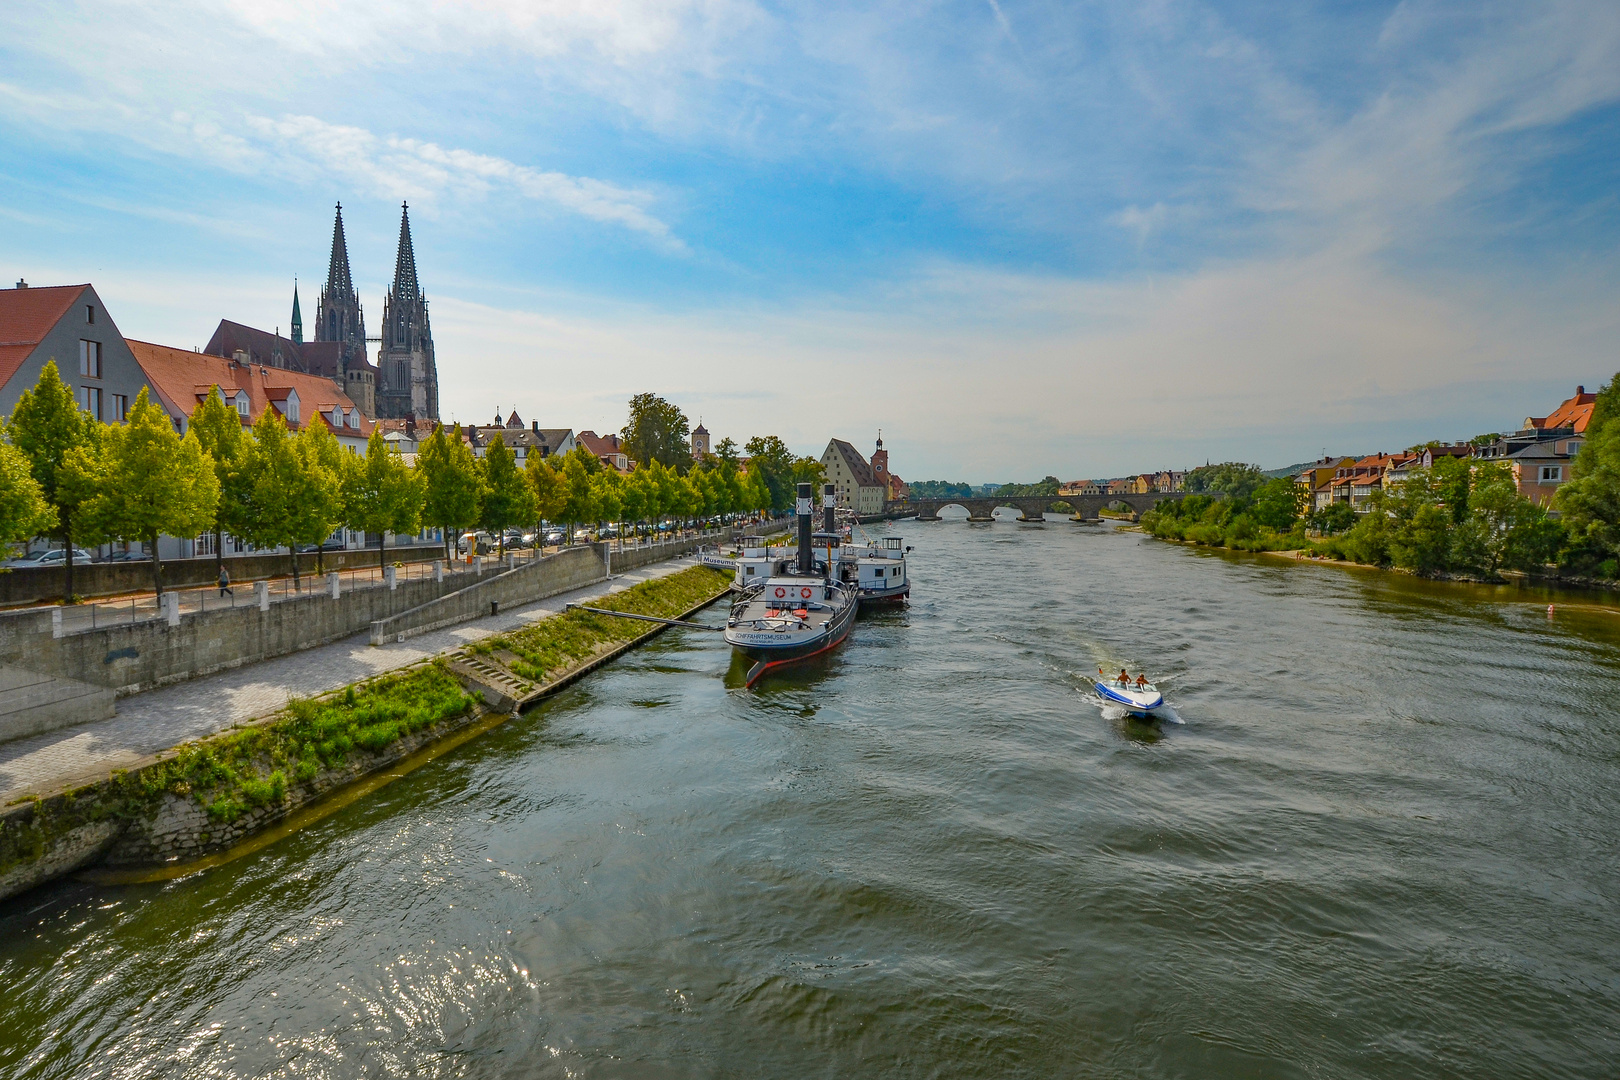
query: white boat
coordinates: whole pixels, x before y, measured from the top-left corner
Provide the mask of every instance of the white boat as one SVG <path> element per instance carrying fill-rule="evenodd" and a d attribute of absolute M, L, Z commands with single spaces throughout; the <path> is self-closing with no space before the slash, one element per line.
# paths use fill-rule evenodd
<path fill-rule="evenodd" d="M 1103 703 L 1120 706 L 1133 716 L 1142 719 L 1148 718 L 1166 706 L 1161 693 L 1153 683 L 1121 680 L 1106 676 L 1100 672 L 1093 680 L 1097 695 Z"/>

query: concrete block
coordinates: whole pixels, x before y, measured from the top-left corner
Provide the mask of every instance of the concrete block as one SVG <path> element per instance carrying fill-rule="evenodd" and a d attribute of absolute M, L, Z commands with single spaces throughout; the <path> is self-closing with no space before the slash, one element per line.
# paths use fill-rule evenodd
<path fill-rule="evenodd" d="M 12 666 L 0 666 L 0 742 L 34 735 L 85 722 L 111 718 L 115 711 L 113 690 L 69 679 L 42 675 Z"/>
<path fill-rule="evenodd" d="M 442 560 L 435 560 L 432 564 L 432 572 L 433 580 L 437 583 L 443 583 L 445 565 Z"/>
<path fill-rule="evenodd" d="M 63 612 L 61 606 L 53 607 L 51 614 L 52 620 L 52 638 L 61 638 L 63 631 Z"/>
<path fill-rule="evenodd" d="M 328 589 L 329 595 L 332 600 L 339 600 L 341 596 L 340 574 L 336 572 L 332 572 L 327 575 Z"/>
<path fill-rule="evenodd" d="M 179 594 L 174 591 L 166 591 L 160 595 L 160 615 L 170 627 L 178 627 L 180 623 L 180 613 Z"/>
<path fill-rule="evenodd" d="M 387 588 L 391 591 L 397 589 L 397 568 L 391 565 L 384 567 L 384 581 Z"/>
<path fill-rule="evenodd" d="M 268 612 L 270 604 L 268 581 L 259 581 L 254 584 L 255 598 L 258 609 L 262 612 Z"/>

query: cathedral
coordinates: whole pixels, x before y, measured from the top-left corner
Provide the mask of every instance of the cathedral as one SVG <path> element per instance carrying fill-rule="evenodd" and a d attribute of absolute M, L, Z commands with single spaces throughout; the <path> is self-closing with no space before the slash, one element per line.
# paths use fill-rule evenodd
<path fill-rule="evenodd" d="M 419 286 L 407 206 L 403 206 L 393 283 L 384 299 L 381 338 L 366 337 L 363 309 L 352 280 L 340 204 L 335 219 L 327 282 L 319 297 L 314 326 L 314 342 L 334 345 L 337 370 L 331 373 L 368 416 L 379 419 L 412 417 L 430 424 L 439 418 L 439 398 L 436 365 L 426 300 Z M 291 339 L 303 345 L 302 317 L 295 287 Z M 367 359 L 368 341 L 379 345 L 375 367 Z"/>
<path fill-rule="evenodd" d="M 367 338 L 363 311 L 352 277 L 340 204 L 336 210 L 327 280 L 316 305 L 312 340 L 306 341 L 299 295 L 295 284 L 289 338 L 223 319 L 203 352 L 265 366 L 301 371 L 331 378 L 369 419 L 409 419 L 430 426 L 439 419 L 439 396 L 435 357 L 426 301 L 419 284 L 406 205 L 403 209 L 393 283 L 384 299 L 381 337 Z M 368 358 L 367 348 L 372 341 L 379 345 L 375 366 Z"/>

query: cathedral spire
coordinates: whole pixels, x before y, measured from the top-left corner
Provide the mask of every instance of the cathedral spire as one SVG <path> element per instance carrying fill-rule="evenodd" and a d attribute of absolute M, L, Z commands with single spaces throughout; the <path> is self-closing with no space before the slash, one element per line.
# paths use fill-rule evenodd
<path fill-rule="evenodd" d="M 337 203 L 336 213 L 326 289 L 327 293 L 334 296 L 346 296 L 354 292 L 341 211 L 341 203 Z"/>
<path fill-rule="evenodd" d="M 408 216 L 408 203 L 402 203 L 402 214 L 392 294 L 396 302 L 414 301 L 420 293 Z"/>
<path fill-rule="evenodd" d="M 291 340 L 296 344 L 303 344 L 303 336 L 302 321 L 296 276 L 290 328 Z"/>

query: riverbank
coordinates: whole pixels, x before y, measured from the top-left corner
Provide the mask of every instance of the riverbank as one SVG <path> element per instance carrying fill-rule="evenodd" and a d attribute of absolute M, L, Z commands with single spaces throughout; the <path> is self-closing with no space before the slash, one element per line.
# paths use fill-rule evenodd
<path fill-rule="evenodd" d="M 469 654 L 496 655 L 496 650 L 476 643 L 319 696 L 290 701 L 284 709 L 233 729 L 163 751 L 144 764 L 47 796 L 25 799 L 0 811 L 0 899 L 90 866 L 160 870 L 163 876 L 176 876 L 197 860 L 229 852 L 298 811 L 416 755 L 431 760 L 423 751 L 491 718 L 488 686 L 467 669 Z M 549 660 L 542 666 L 531 665 L 521 704 L 527 705 L 567 685 L 666 629 L 566 611 L 502 635 L 502 646 Z M 634 586 L 601 602 L 624 611 L 683 618 L 720 599 L 730 587 L 728 574 L 699 566 Z"/>

